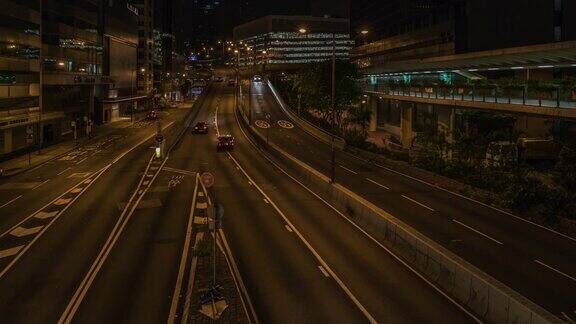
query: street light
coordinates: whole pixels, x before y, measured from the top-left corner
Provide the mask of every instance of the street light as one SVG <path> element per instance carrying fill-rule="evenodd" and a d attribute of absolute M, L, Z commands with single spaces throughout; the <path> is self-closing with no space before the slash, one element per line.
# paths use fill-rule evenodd
<path fill-rule="evenodd" d="M 332 32 L 332 59 L 331 92 L 331 107 L 332 111 L 331 122 L 331 168 L 330 179 L 332 183 L 335 183 L 335 167 L 336 163 L 335 140 L 335 117 L 336 113 L 335 104 L 335 87 L 336 79 L 335 75 L 336 71 L 336 37 L 335 32 Z M 305 34 L 309 31 L 307 29 L 302 27 L 297 31 L 301 34 Z"/>

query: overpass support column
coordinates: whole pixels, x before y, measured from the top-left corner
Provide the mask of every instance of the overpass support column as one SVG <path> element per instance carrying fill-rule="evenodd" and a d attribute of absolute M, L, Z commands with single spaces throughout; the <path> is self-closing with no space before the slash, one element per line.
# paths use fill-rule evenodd
<path fill-rule="evenodd" d="M 377 130 L 377 117 L 378 119 L 377 113 L 378 115 L 377 106 L 378 101 L 377 97 L 373 96 L 368 96 L 367 101 L 368 108 L 369 108 L 372 114 L 371 115 L 368 132 L 369 131 L 373 131 L 372 132 Z"/>
<path fill-rule="evenodd" d="M 410 102 L 402 102 L 401 111 L 401 134 L 402 136 L 401 140 L 403 148 L 408 149 L 411 147 L 413 139 L 412 121 L 413 117 L 414 103 Z"/>

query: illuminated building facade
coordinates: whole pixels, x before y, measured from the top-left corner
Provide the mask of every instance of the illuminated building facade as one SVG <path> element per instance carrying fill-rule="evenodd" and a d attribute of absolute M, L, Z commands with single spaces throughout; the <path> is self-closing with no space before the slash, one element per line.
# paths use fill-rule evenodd
<path fill-rule="evenodd" d="M 17 0 L 0 0 L 0 5 L 3 9 L 0 15 L 0 126 L 0 157 L 7 154 L 23 149 L 33 144 L 26 141 L 26 133 L 28 127 L 34 131 L 34 136 L 37 140 L 38 129 L 39 103 L 39 65 L 40 41 L 39 32 L 40 22 L 39 1 L 27 1 L 23 3 Z"/>
<path fill-rule="evenodd" d="M 99 94 L 102 83 L 110 82 L 102 78 L 103 50 L 101 37 L 99 32 L 100 20 L 101 1 L 93 0 L 80 0 L 72 2 L 68 1 L 44 0 L 43 5 L 42 40 L 42 63 L 43 67 L 41 111 L 42 115 L 40 123 L 42 131 L 40 135 L 43 145 L 49 145 L 67 138 L 73 137 L 75 126 L 78 130 L 78 134 L 83 135 L 86 125 L 94 120 L 95 104 L 95 99 Z"/>
<path fill-rule="evenodd" d="M 305 63 L 320 62 L 331 59 L 334 41 L 336 45 L 335 51 L 337 59 L 348 59 L 349 52 L 354 45 L 354 41 L 350 39 L 348 19 L 332 18 L 324 18 L 305 16 L 268 16 L 247 23 L 234 28 L 234 40 L 247 49 L 241 51 L 240 66 L 265 65 L 272 69 L 280 69 L 292 67 Z"/>

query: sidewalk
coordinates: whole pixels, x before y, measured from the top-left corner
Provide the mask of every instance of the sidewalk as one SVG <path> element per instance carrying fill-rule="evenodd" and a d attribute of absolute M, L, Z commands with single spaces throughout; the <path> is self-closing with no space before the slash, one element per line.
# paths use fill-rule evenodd
<path fill-rule="evenodd" d="M 5 161 L 0 162 L 0 178 L 13 176 L 32 169 L 41 165 L 49 161 L 57 158 L 79 147 L 95 142 L 120 130 L 130 127 L 133 124 L 128 120 L 124 120 L 113 123 L 99 126 L 95 129 L 93 138 L 82 138 L 77 141 L 71 139 L 43 148 L 40 154 L 36 150 Z"/>

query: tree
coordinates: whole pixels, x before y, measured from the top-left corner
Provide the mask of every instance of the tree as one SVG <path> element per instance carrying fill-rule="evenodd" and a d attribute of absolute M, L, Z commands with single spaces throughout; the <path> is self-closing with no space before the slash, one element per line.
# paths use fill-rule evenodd
<path fill-rule="evenodd" d="M 367 134 L 367 129 L 372 116 L 372 112 L 369 108 L 359 105 L 361 106 L 354 106 L 348 111 L 347 122 L 350 123 L 355 124 L 360 126 L 363 134 Z"/>
<path fill-rule="evenodd" d="M 336 81 L 335 108 L 331 106 L 331 82 L 332 64 L 330 60 L 319 64 L 310 64 L 303 68 L 296 74 L 292 80 L 292 88 L 295 93 L 301 95 L 301 103 L 308 109 L 314 109 L 318 111 L 324 120 L 331 121 L 333 109 L 334 108 L 335 114 L 336 126 L 342 127 L 342 114 L 351 107 L 351 105 L 359 101 L 361 94 L 361 89 L 358 81 L 360 77 L 357 66 L 347 61 L 338 60 L 336 63 Z"/>
<path fill-rule="evenodd" d="M 189 79 L 185 79 L 185 81 L 180 84 L 180 89 L 179 89 L 181 93 L 184 98 L 188 98 L 189 93 L 192 86 L 192 85 Z"/>

